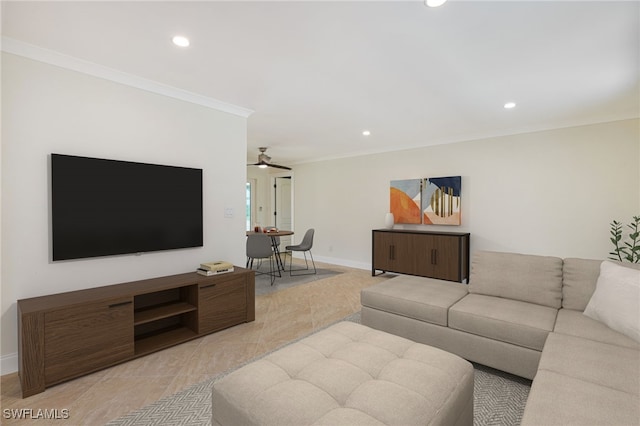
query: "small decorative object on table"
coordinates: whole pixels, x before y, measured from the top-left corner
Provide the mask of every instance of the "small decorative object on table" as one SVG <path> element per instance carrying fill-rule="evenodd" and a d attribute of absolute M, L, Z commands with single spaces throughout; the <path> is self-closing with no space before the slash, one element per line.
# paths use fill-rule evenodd
<path fill-rule="evenodd" d="M 394 217 L 393 213 L 389 213 L 391 212 L 385 214 L 385 227 L 388 229 L 392 229 L 394 225 Z"/>
<path fill-rule="evenodd" d="M 197 273 L 205 276 L 209 276 L 232 272 L 235 270 L 232 263 L 224 261 L 213 261 L 215 262 L 202 263 L 198 269 L 197 268 Z"/>

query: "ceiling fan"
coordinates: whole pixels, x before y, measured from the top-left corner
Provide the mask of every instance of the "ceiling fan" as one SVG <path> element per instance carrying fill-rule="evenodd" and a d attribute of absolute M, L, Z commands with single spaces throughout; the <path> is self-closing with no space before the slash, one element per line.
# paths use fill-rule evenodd
<path fill-rule="evenodd" d="M 261 168 L 271 167 L 276 168 L 287 170 L 291 170 L 291 168 L 284 166 L 271 163 L 271 157 L 266 154 L 267 147 L 259 147 L 260 154 L 258 156 L 258 162 L 248 165 L 254 166 L 258 166 Z"/>

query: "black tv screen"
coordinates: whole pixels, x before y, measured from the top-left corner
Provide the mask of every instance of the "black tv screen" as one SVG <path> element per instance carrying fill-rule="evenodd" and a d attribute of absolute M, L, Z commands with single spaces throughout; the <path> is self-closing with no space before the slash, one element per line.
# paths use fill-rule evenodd
<path fill-rule="evenodd" d="M 194 247 L 203 246 L 203 219 L 202 170 L 198 169 L 56 154 L 51 154 L 51 191 L 52 257 L 54 261 Z"/>

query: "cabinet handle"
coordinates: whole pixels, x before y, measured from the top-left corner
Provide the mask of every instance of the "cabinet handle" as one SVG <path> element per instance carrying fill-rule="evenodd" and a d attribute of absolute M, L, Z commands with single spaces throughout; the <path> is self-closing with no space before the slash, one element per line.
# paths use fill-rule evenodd
<path fill-rule="evenodd" d="M 395 260 L 395 247 L 394 245 L 390 245 L 389 248 L 389 256 L 390 260 Z"/>
<path fill-rule="evenodd" d="M 437 251 L 436 249 L 432 249 L 431 254 L 431 263 L 435 265 L 436 263 L 437 265 Z"/>
<path fill-rule="evenodd" d="M 108 305 L 109 308 L 114 308 L 127 305 L 132 304 L 132 301 L 124 301 L 126 302 L 121 302 Z"/>
<path fill-rule="evenodd" d="M 200 287 L 200 289 L 204 289 L 214 287 L 218 284 L 214 283 L 212 284 L 211 284 Z"/>

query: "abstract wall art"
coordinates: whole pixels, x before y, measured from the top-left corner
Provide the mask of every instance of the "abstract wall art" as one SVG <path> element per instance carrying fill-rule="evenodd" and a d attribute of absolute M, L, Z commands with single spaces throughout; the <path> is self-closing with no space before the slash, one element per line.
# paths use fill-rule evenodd
<path fill-rule="evenodd" d="M 422 223 L 421 197 L 421 191 L 422 179 L 410 179 L 406 180 L 392 180 L 390 186 L 390 211 L 394 216 L 394 222 L 401 224 L 418 224 Z"/>
<path fill-rule="evenodd" d="M 425 178 L 422 184 L 422 224 L 447 225 L 461 225 L 460 205 L 461 197 L 461 176 L 453 176 L 449 177 Z"/>

